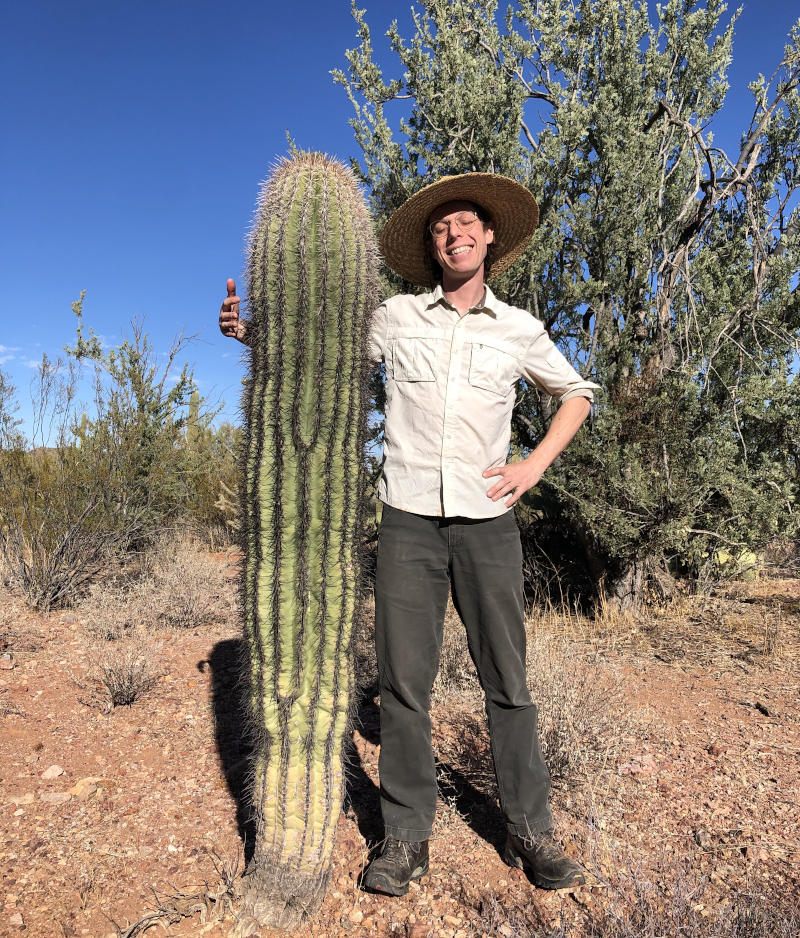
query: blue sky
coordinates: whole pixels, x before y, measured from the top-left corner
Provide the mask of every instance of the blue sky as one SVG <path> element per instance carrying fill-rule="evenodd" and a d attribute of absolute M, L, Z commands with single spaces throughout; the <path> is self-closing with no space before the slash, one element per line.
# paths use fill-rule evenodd
<path fill-rule="evenodd" d="M 199 334 L 186 353 L 204 396 L 226 402 L 221 418 L 236 419 L 242 369 L 236 344 L 218 334 L 216 319 L 227 277 L 241 274 L 245 238 L 259 185 L 277 156 L 285 153 L 287 128 L 300 147 L 325 151 L 345 159 L 359 155 L 348 122 L 352 112 L 343 89 L 334 85 L 328 71 L 345 65 L 344 51 L 357 43 L 348 0 L 306 0 L 300 3 L 188 0 L 19 0 L 4 5 L 0 23 L 5 40 L 1 66 L 3 133 L 0 154 L 0 268 L 4 285 L 0 323 L 0 365 L 17 387 L 23 419 L 29 416 L 28 389 L 34 368 L 44 351 L 54 358 L 75 335 L 70 303 L 85 289 L 85 319 L 108 343 L 118 343 L 132 317 L 142 318 L 157 350 L 165 351 L 176 332 Z M 737 26 L 729 99 L 714 129 L 717 143 L 732 150 L 752 111 L 747 83 L 779 62 L 797 8 L 784 0 L 743 0 L 744 10 Z M 379 57 L 389 61 L 383 33 L 396 17 L 405 36 L 411 33 L 408 1 L 362 0 Z"/>

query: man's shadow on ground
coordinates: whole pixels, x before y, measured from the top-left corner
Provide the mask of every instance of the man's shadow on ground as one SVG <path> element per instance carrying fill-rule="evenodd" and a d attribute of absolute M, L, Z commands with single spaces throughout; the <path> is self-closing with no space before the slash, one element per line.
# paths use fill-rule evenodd
<path fill-rule="evenodd" d="M 236 804 L 237 829 L 244 846 L 245 863 L 249 862 L 253 854 L 255 831 L 249 794 L 249 770 L 251 747 L 248 737 L 244 642 L 240 639 L 226 639 L 215 645 L 208 660 L 199 662 L 198 670 L 211 670 L 211 690 L 217 750 L 227 787 Z M 459 814 L 477 835 L 501 851 L 504 843 L 505 825 L 495 800 L 475 787 L 459 768 L 440 762 L 438 769 L 440 794 Z M 378 788 L 367 773 L 352 738 L 348 738 L 344 755 L 346 783 L 344 811 L 353 813 L 361 835 L 372 852 L 384 837 Z M 372 683 L 355 689 L 354 727 L 372 746 L 380 743 L 379 709 L 376 703 L 377 683 Z"/>

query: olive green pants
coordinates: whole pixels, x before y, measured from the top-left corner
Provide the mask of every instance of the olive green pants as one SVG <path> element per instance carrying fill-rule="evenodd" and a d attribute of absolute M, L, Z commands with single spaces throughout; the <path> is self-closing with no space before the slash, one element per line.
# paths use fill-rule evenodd
<path fill-rule="evenodd" d="M 550 782 L 538 740 L 537 713 L 526 684 L 524 613 L 520 539 L 513 510 L 493 519 L 440 518 L 412 514 L 384 505 L 380 529 L 376 578 L 376 642 L 381 702 L 381 744 L 379 764 L 382 812 L 387 836 L 410 842 L 428 839 L 434 819 L 437 796 L 435 764 L 431 743 L 430 692 L 438 670 L 448 592 L 452 590 L 453 603 L 465 626 L 469 649 L 483 689 L 501 805 L 510 829 L 520 835 L 538 834 L 553 826 L 548 801 Z"/>

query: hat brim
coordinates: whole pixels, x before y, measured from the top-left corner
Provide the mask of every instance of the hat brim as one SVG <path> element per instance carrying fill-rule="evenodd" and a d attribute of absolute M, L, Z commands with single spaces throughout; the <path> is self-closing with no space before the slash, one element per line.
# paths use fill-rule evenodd
<path fill-rule="evenodd" d="M 444 177 L 418 191 L 392 214 L 380 235 L 380 249 L 385 263 L 406 280 L 421 286 L 432 286 L 435 282 L 434 269 L 427 249 L 426 226 L 431 213 L 445 202 L 460 200 L 473 202 L 485 210 L 494 224 L 494 241 L 491 267 L 487 279 L 493 279 L 507 270 L 524 252 L 538 224 L 539 211 L 535 198 L 523 185 L 507 177 L 489 173 L 469 173 Z"/>

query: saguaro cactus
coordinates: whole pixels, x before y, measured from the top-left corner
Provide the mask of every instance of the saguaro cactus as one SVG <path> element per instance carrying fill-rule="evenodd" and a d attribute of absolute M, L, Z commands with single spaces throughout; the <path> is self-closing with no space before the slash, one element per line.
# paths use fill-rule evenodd
<path fill-rule="evenodd" d="M 347 727 L 351 679 L 349 647 L 357 596 L 357 535 L 364 475 L 363 443 L 366 418 L 365 344 L 370 312 L 377 304 L 377 256 L 368 209 L 349 169 L 321 154 L 302 154 L 279 164 L 262 190 L 249 248 L 250 366 L 244 398 L 246 429 L 242 494 L 244 540 L 243 593 L 253 745 L 252 800 L 256 830 L 254 852 L 243 880 L 243 922 L 293 928 L 317 909 L 326 891 L 335 830 L 343 795 L 342 748 Z"/>

